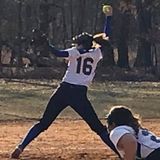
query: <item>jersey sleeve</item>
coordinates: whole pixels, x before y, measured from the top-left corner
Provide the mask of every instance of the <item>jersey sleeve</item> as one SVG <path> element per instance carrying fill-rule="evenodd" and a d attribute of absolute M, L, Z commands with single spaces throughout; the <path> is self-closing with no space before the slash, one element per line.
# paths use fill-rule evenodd
<path fill-rule="evenodd" d="M 122 128 L 116 129 L 116 128 L 112 130 L 110 134 L 110 138 L 113 144 L 117 147 L 118 141 L 119 143 L 120 138 L 126 134 L 131 133 L 127 130 Z"/>
<path fill-rule="evenodd" d="M 70 59 L 78 57 L 80 53 L 79 52 L 74 46 L 73 48 L 69 48 L 64 51 L 67 51 L 69 53 L 69 57 L 68 58 Z"/>
<path fill-rule="evenodd" d="M 97 59 L 100 60 L 104 57 L 103 56 L 100 48 L 97 48 L 96 51 L 97 55 L 96 53 L 97 57 Z"/>
<path fill-rule="evenodd" d="M 111 37 L 111 24 L 112 16 L 106 16 L 105 19 L 104 30 L 104 34 L 105 32 L 107 36 Z"/>

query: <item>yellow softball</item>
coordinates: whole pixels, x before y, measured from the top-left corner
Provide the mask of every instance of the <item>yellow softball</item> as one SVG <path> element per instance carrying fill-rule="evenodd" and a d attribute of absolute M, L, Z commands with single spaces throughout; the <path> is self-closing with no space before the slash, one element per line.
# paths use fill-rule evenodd
<path fill-rule="evenodd" d="M 112 7 L 109 5 L 104 5 L 102 9 L 103 13 L 107 15 L 107 16 L 111 16 L 112 14 Z"/>

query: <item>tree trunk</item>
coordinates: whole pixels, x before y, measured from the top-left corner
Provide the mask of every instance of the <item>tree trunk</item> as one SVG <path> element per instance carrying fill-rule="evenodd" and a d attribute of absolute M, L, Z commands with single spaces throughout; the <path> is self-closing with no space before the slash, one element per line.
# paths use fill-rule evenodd
<path fill-rule="evenodd" d="M 118 49 L 118 58 L 117 65 L 122 68 L 129 68 L 129 64 L 128 51 L 128 45 L 125 39 L 121 38 L 120 40 L 119 38 Z"/>
<path fill-rule="evenodd" d="M 151 47 L 151 43 L 150 39 L 149 34 L 151 30 L 151 12 L 150 7 L 145 4 L 145 2 L 140 2 L 142 1 L 137 0 L 136 6 L 137 4 L 138 18 L 139 32 L 138 47 L 136 60 L 134 66 L 137 67 L 149 67 L 153 66 L 152 57 Z"/>
<path fill-rule="evenodd" d="M 117 65 L 122 68 L 128 68 L 129 66 L 128 50 L 128 39 L 129 29 L 130 17 L 129 19 L 130 15 L 130 11 L 129 10 L 125 10 L 127 11 L 121 12 L 121 20 L 120 29 L 119 29 L 120 31 L 119 35 L 117 39 L 118 39 L 117 46 L 118 44 L 118 58 Z"/>
<path fill-rule="evenodd" d="M 48 33 L 49 25 L 49 16 L 48 11 L 49 13 L 49 8 L 50 8 L 47 0 L 45 1 L 44 2 L 40 4 L 40 18 L 39 16 L 40 20 L 40 29 L 43 33 L 47 34 Z"/>
<path fill-rule="evenodd" d="M 0 38 L 0 67 L 2 64 L 2 59 L 1 61 L 2 55 L 1 50 L 2 52 L 2 47 L 1 36 Z"/>
<path fill-rule="evenodd" d="M 138 43 L 138 47 L 136 60 L 134 66 L 137 67 L 148 67 L 152 66 L 153 63 L 152 62 L 151 47 L 151 43 L 147 41 L 144 39 L 140 39 Z"/>
<path fill-rule="evenodd" d="M 115 64 L 114 57 L 114 53 L 112 45 L 111 46 L 110 42 L 106 41 L 105 44 L 102 45 L 106 47 L 103 47 L 102 54 L 103 52 L 103 57 L 102 66 L 114 66 Z"/>
<path fill-rule="evenodd" d="M 156 44 L 155 48 L 156 46 L 156 51 L 155 49 L 156 53 L 156 58 L 157 56 L 156 65 L 156 74 L 160 80 L 160 43 L 158 44 Z"/>
<path fill-rule="evenodd" d="M 22 52 L 21 54 L 22 50 L 22 44 L 21 40 L 22 36 L 22 16 L 21 18 L 22 14 L 22 0 L 19 0 L 18 3 L 18 31 L 19 29 L 18 34 L 17 44 L 18 44 L 17 50 L 18 58 L 17 56 L 18 60 L 17 58 L 18 63 L 17 64 L 18 66 L 22 66 Z"/>
<path fill-rule="evenodd" d="M 84 20 L 85 14 L 86 13 L 85 10 L 86 4 L 85 0 L 80 0 L 79 3 L 79 11 L 78 15 L 79 13 L 78 17 L 77 21 L 78 19 L 77 23 L 78 21 L 77 25 L 78 24 L 77 28 L 77 32 L 80 33 L 84 32 L 84 22 L 85 18 Z"/>
<path fill-rule="evenodd" d="M 74 25 L 73 20 L 73 0 L 70 0 L 70 11 L 69 9 L 70 15 L 70 27 L 71 31 L 69 32 L 71 32 L 71 36 L 73 36 L 74 32 L 73 25 L 74 27 L 73 23 Z"/>

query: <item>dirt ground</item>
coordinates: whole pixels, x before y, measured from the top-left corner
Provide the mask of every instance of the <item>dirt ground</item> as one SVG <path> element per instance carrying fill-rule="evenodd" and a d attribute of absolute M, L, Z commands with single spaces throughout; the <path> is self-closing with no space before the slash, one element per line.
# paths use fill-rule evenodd
<path fill-rule="evenodd" d="M 20 158 L 22 160 L 113 160 L 117 159 L 112 151 L 108 148 L 105 145 L 97 135 L 91 131 L 87 125 L 81 120 L 71 120 L 57 119 L 54 123 L 48 130 L 43 133 L 37 138 L 25 149 Z M 28 130 L 35 122 L 31 121 L 4 121 L 0 123 L 0 160 L 9 160 L 10 154 L 19 141 L 21 140 Z M 146 127 L 160 136 L 160 119 L 148 119 L 143 122 L 143 126 Z"/>

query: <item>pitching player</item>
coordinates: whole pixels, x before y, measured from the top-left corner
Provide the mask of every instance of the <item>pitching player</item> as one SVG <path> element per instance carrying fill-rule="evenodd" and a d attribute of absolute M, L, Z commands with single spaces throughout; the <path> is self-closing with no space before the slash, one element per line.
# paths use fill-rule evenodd
<path fill-rule="evenodd" d="M 122 157 L 126 160 L 160 160 L 160 137 L 158 137 L 154 134 L 148 130 L 143 128 L 142 127 L 139 122 L 139 119 L 135 117 L 132 113 L 130 109 L 124 106 L 116 106 L 112 108 L 107 116 L 107 119 L 108 127 L 110 131 L 110 138 L 111 140 L 114 144 L 121 156 Z"/>
<path fill-rule="evenodd" d="M 49 47 L 51 52 L 57 56 L 60 57 L 68 58 L 68 67 L 62 81 L 56 90 L 51 97 L 48 103 L 45 111 L 42 117 L 39 122 L 32 127 L 31 128 L 28 133 L 25 137 L 18 145 L 13 152 L 11 156 L 13 158 L 18 158 L 28 144 L 42 132 L 46 130 L 52 123 L 63 109 L 64 109 L 68 106 L 70 106 L 82 117 L 92 130 L 98 134 L 106 145 L 108 145 L 115 153 L 119 154 L 112 143 L 109 138 L 109 133 L 108 135 L 107 129 L 101 122 L 98 118 L 90 102 L 87 97 L 87 92 L 89 84 L 92 82 L 98 62 L 102 59 L 101 49 L 103 49 L 103 46 L 95 48 L 92 47 L 94 41 L 100 41 L 100 37 L 93 38 L 93 36 L 87 33 L 83 33 L 73 38 L 73 43 L 74 41 L 75 46 L 66 50 L 58 50 L 54 47 L 50 45 Z M 104 34 L 101 34 L 103 41 L 104 39 Z"/>

